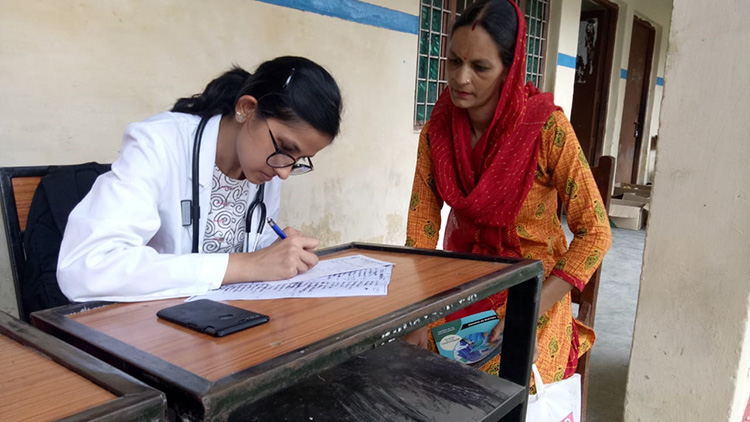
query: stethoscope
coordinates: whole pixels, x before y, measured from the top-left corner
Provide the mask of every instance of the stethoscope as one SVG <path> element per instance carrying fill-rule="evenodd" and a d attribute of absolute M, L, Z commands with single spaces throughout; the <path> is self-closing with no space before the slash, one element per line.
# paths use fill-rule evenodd
<path fill-rule="evenodd" d="M 192 239 L 192 253 L 199 253 L 199 220 L 200 216 L 199 193 L 199 162 L 200 146 L 204 129 L 210 117 L 205 115 L 200 121 L 195 134 L 193 149 L 192 172 L 192 200 L 185 200 L 181 201 L 182 214 L 182 223 L 184 227 L 192 225 L 193 236 Z M 250 252 L 257 250 L 257 246 L 264 227 L 264 222 L 266 218 L 266 206 L 264 202 L 264 194 L 265 184 L 260 184 L 245 216 L 245 251 Z M 256 209 L 260 212 L 256 234 L 252 250 L 249 249 L 250 228 L 252 224 L 252 218 Z"/>

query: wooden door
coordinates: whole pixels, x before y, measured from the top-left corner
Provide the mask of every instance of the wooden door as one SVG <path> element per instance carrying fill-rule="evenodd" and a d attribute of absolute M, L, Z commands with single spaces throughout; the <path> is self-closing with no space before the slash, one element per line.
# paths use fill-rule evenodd
<path fill-rule="evenodd" d="M 611 72 L 617 16 L 617 6 L 604 2 L 587 2 L 580 15 L 579 40 L 576 61 L 576 75 L 571 117 L 571 122 L 587 160 L 594 165 L 602 154 Z"/>
<path fill-rule="evenodd" d="M 634 18 L 627 75 L 627 79 L 616 169 L 615 182 L 630 183 L 636 183 L 637 179 L 648 93 L 654 43 L 654 28 L 645 21 L 636 17 Z"/>

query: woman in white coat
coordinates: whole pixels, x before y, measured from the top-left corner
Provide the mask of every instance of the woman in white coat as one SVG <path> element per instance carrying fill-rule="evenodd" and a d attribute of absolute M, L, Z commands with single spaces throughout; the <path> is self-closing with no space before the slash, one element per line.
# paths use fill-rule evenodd
<path fill-rule="evenodd" d="M 140 301 L 202 294 L 223 284 L 251 281 L 285 279 L 312 268 L 319 261 L 313 251 L 319 241 L 292 228 L 283 229 L 286 236 L 282 241 L 267 225 L 258 237 L 258 227 L 266 224 L 261 219 L 261 207 L 255 207 L 250 215 L 251 202 L 257 198 L 264 200 L 266 217 L 277 218 L 279 206 L 280 182 L 292 174 L 301 174 L 313 170 L 311 157 L 330 144 L 339 131 L 342 104 L 339 88 L 328 72 L 310 60 L 298 57 L 281 57 L 264 63 L 252 74 L 236 67 L 209 83 L 203 93 L 178 100 L 172 110 L 128 126 L 124 134 L 120 156 L 112 165 L 112 170 L 98 178 L 91 191 L 70 215 L 61 246 L 57 274 L 61 291 L 72 301 L 106 300 L 111 301 Z"/>

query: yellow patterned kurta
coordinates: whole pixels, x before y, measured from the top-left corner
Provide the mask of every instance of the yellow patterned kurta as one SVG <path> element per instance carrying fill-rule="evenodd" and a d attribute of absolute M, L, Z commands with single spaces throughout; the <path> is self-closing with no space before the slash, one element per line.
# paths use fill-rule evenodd
<path fill-rule="evenodd" d="M 542 129 L 538 163 L 533 185 L 515 220 L 523 257 L 543 260 L 545 280 L 552 273 L 581 290 L 599 265 L 611 242 L 609 223 L 598 189 L 572 127 L 562 111 L 555 111 Z M 429 121 L 422 130 L 419 143 L 417 161 L 407 224 L 407 246 L 434 249 L 437 245 L 443 202 L 438 193 L 433 176 L 433 167 L 428 137 Z M 537 336 L 540 354 L 536 363 L 545 382 L 561 380 L 565 374 L 572 343 L 573 323 L 570 293 L 538 319 Z M 569 248 L 560 222 L 557 217 L 558 195 L 563 198 L 570 230 L 575 236 Z M 578 323 L 579 356 L 589 350 L 595 339 L 593 330 Z M 489 373 L 497 373 L 499 358 L 481 368 Z M 497 310 L 499 317 L 504 317 L 505 307 Z M 445 323 L 442 319 L 429 326 L 431 327 Z M 435 347 L 430 332 L 431 348 Z"/>

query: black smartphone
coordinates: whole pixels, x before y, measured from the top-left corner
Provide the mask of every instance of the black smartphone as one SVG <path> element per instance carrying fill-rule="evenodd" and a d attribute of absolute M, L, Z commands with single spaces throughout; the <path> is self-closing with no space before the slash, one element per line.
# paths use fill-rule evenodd
<path fill-rule="evenodd" d="M 221 337 L 242 330 L 268 322 L 270 318 L 265 315 L 222 303 L 206 299 L 201 299 L 165 308 L 156 313 L 159 318 L 187 327 L 196 331 L 217 337 Z"/>

